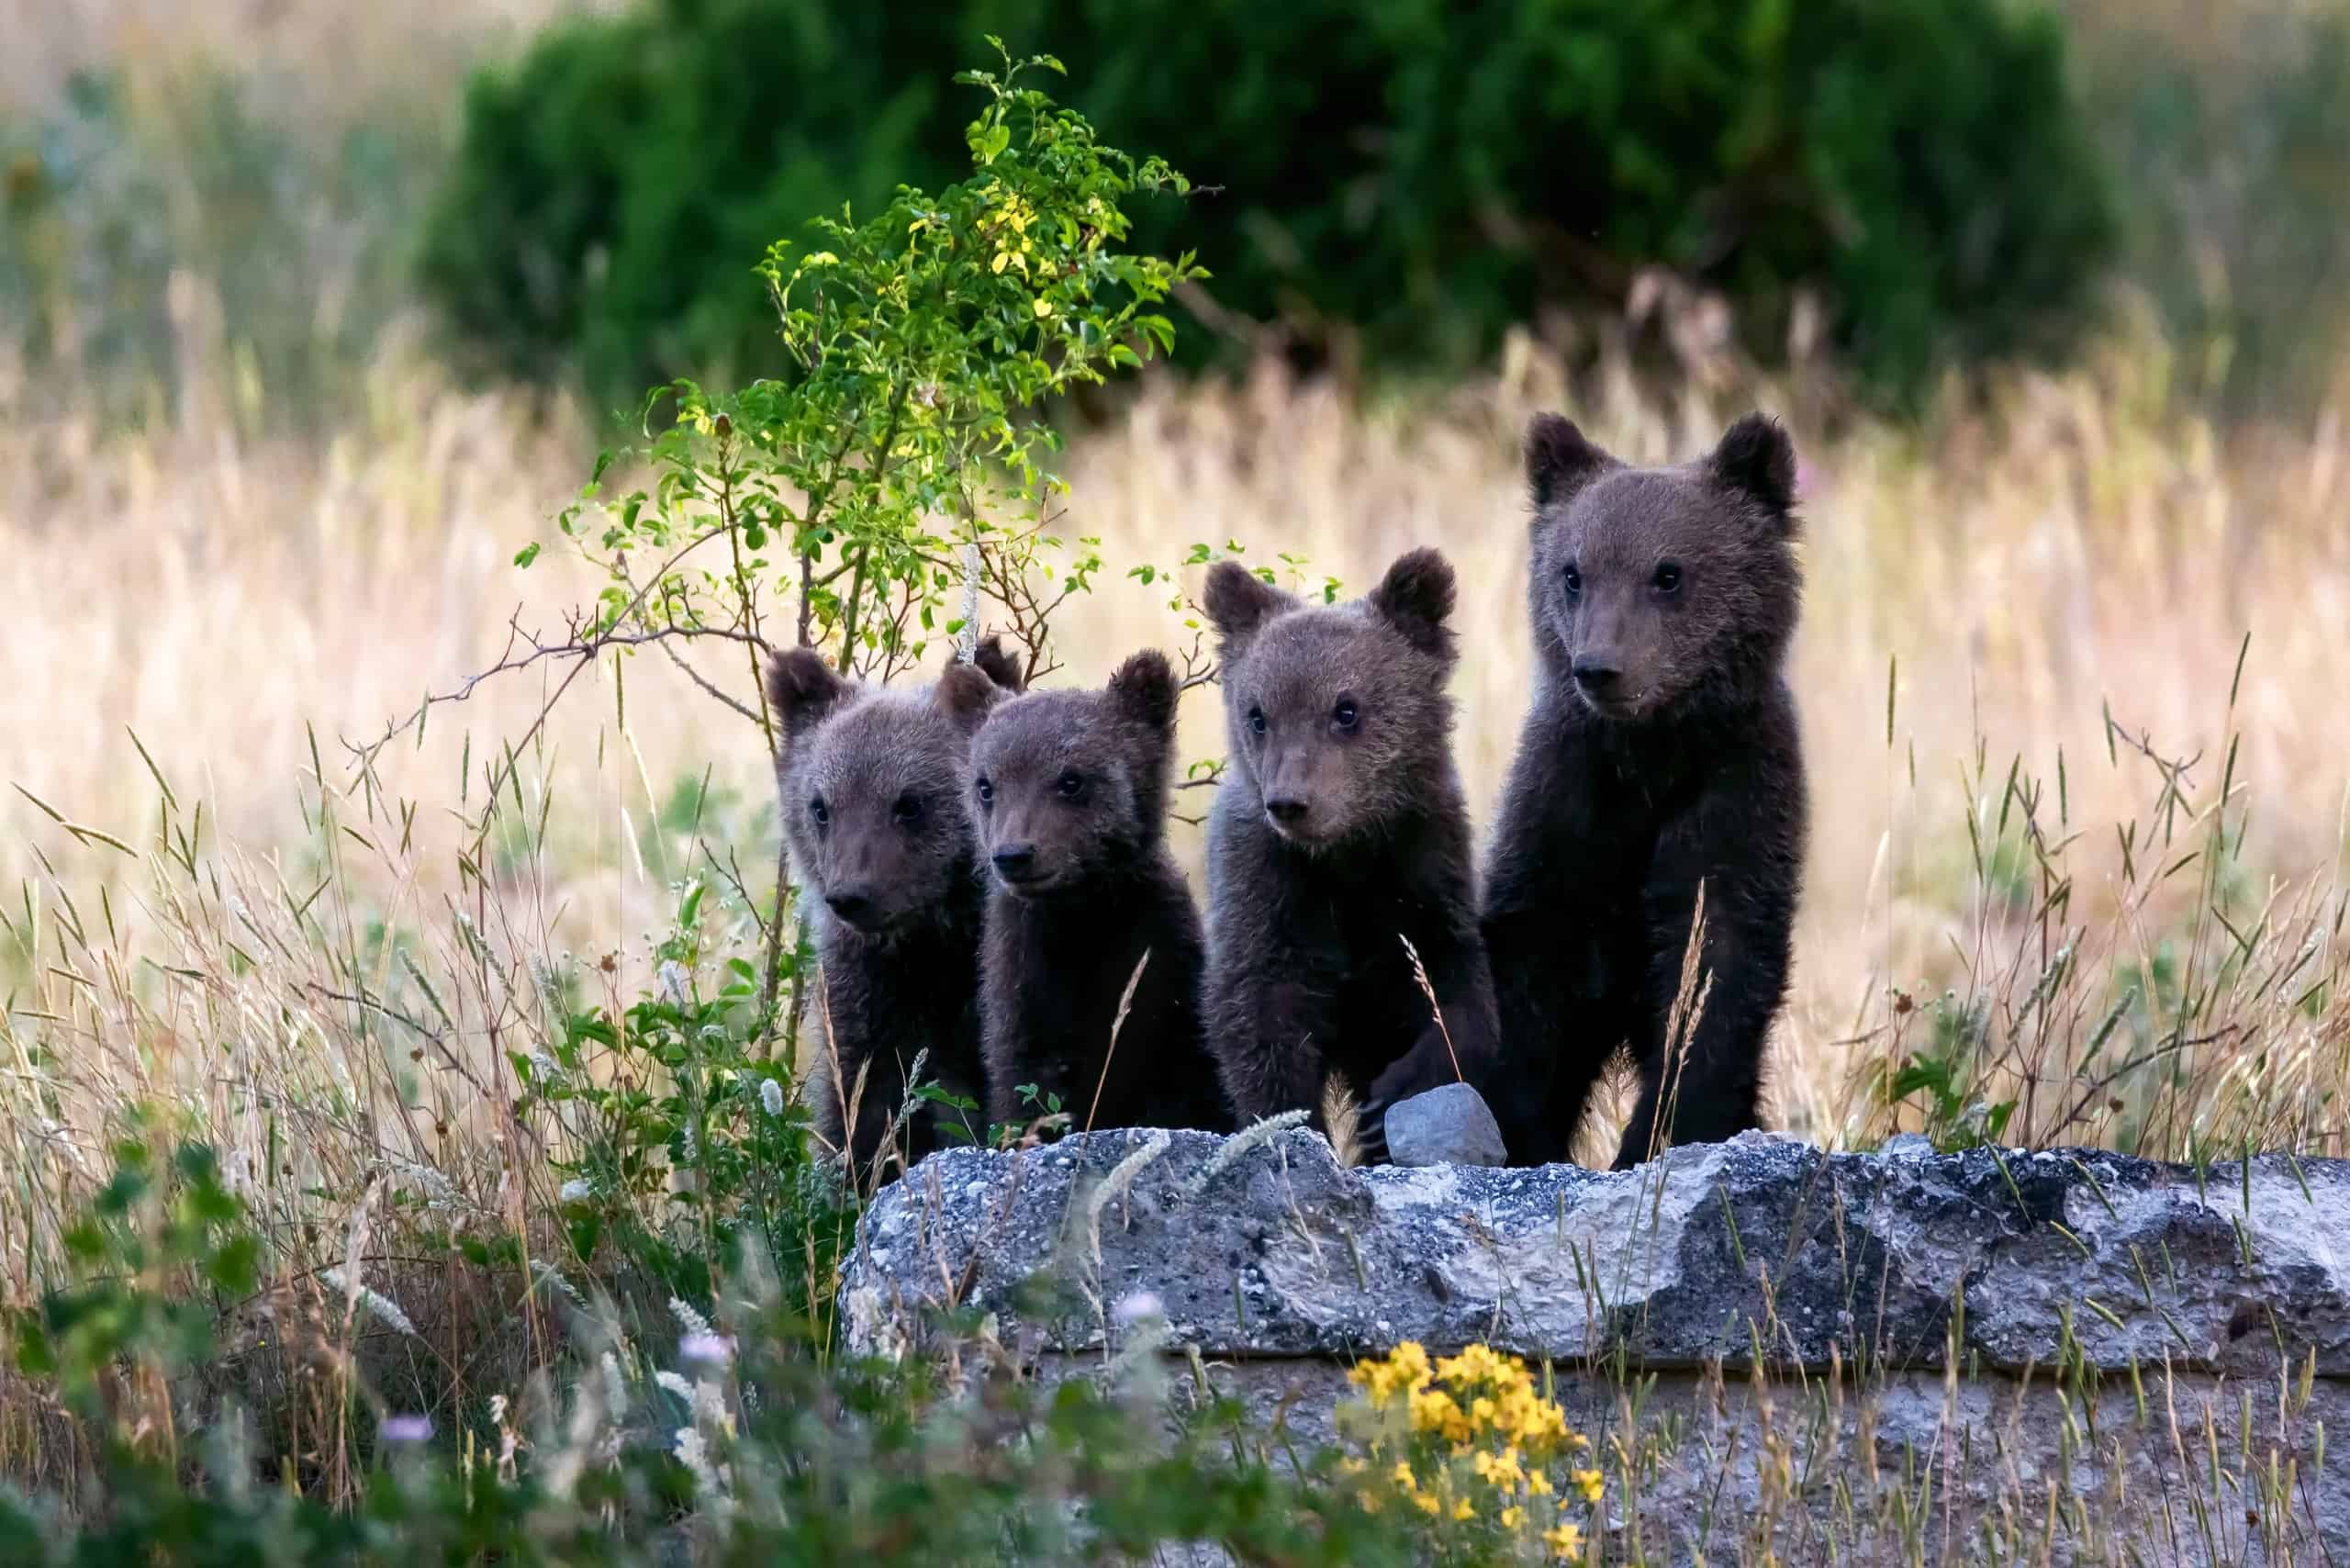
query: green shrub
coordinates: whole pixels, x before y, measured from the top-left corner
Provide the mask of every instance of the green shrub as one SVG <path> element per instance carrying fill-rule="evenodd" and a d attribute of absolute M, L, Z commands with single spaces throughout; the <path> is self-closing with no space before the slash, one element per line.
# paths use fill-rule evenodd
<path fill-rule="evenodd" d="M 2052 17 L 1998 0 L 1518 0 L 1464 8 L 1430 0 L 1259 6 L 1225 0 L 992 0 L 841 8 L 811 0 L 650 0 L 643 9 L 556 31 L 516 68 L 475 83 L 457 169 L 428 230 L 423 276 L 454 330 L 494 369 L 540 377 L 573 361 L 607 392 L 712 367 L 755 373 L 772 362 L 773 309 L 737 258 L 806 211 L 871 210 L 901 178 L 928 184 L 955 154 L 961 111 L 944 86 L 983 32 L 1065 39 L 1077 107 L 1115 140 L 1158 147 L 1211 190 L 1144 216 L 1138 245 L 1196 251 L 1216 269 L 1215 302 L 1323 347 L 1354 332 L 1393 364 L 1458 364 L 1547 303 L 1619 305 L 1638 267 L 1660 262 L 1729 292 L 1752 348 L 1782 343 L 1796 290 L 1820 297 L 1843 350 L 1882 388 L 1912 388 L 1940 364 L 2061 348 L 2081 319 L 2115 227 L 2105 180 L 2066 94 L 2063 31 Z"/>

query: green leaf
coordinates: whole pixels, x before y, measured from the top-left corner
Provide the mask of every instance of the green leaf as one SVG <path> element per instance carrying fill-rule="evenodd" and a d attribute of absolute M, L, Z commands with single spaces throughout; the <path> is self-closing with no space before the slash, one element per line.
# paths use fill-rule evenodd
<path fill-rule="evenodd" d="M 250 1294 L 256 1287 L 259 1280 L 261 1253 L 259 1239 L 248 1233 L 231 1238 L 217 1249 L 206 1265 L 205 1273 L 214 1285 L 229 1295 L 241 1297 Z"/>
<path fill-rule="evenodd" d="M 513 557 L 513 566 L 526 569 L 531 566 L 540 554 L 542 545 L 535 542 L 527 545 Z"/>

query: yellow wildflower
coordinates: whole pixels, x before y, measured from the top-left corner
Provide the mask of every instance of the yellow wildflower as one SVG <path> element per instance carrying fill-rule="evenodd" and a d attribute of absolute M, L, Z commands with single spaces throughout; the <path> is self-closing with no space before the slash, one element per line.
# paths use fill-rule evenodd
<path fill-rule="evenodd" d="M 1504 1508 L 1499 1515 L 1499 1521 L 1504 1528 L 1514 1530 L 1521 1526 L 1525 1518 L 1524 1508 L 1516 1505 L 1512 1505 Z"/>
<path fill-rule="evenodd" d="M 1475 1518 L 1475 1510 L 1470 1500 L 1464 1497 L 1456 1500 L 1453 1506 L 1451 1518 L 1456 1520 L 1468 1520 Z"/>
<path fill-rule="evenodd" d="M 1433 1494 L 1426 1492 L 1416 1492 L 1413 1495 L 1413 1502 L 1427 1515 L 1435 1516 L 1439 1510 L 1439 1504 L 1438 1499 Z"/>
<path fill-rule="evenodd" d="M 1580 1528 L 1572 1523 L 1561 1523 L 1544 1532 L 1543 1542 L 1562 1561 L 1578 1561 L 1581 1556 Z"/>
<path fill-rule="evenodd" d="M 1401 1489 L 1408 1493 L 1416 1492 L 1418 1487 L 1416 1476 L 1409 1463 L 1398 1461 L 1393 1473 L 1394 1484 Z"/>
<path fill-rule="evenodd" d="M 1515 1447 L 1498 1455 L 1490 1450 L 1481 1450 L 1473 1456 L 1472 1465 L 1479 1477 L 1496 1488 L 1513 1487 L 1525 1477 Z"/>
<path fill-rule="evenodd" d="M 1424 1348 L 1416 1341 L 1406 1340 L 1395 1345 L 1389 1358 L 1389 1365 L 1414 1389 L 1425 1387 L 1430 1378 L 1430 1363 Z"/>
<path fill-rule="evenodd" d="M 1527 1479 L 1528 1490 L 1534 1495 L 1550 1495 L 1553 1489 L 1546 1474 L 1538 1469 L 1529 1473 Z"/>
<path fill-rule="evenodd" d="M 1600 1501 L 1603 1490 L 1603 1473 L 1595 1469 L 1578 1469 L 1571 1473 L 1570 1479 L 1578 1489 L 1585 1502 L 1595 1505 Z"/>
<path fill-rule="evenodd" d="M 1053 307 L 1050 301 L 1042 297 L 1034 300 L 1034 313 L 1038 319 L 1049 318 L 1053 312 Z"/>

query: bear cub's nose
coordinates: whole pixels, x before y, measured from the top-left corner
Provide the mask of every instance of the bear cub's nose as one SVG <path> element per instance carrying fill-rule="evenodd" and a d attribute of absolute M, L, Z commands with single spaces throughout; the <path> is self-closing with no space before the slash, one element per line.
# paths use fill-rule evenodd
<path fill-rule="evenodd" d="M 1035 873 L 1035 850 L 1033 845 L 1020 844 L 1004 846 L 993 852 L 991 861 L 999 875 L 1010 883 L 1028 880 Z"/>
<path fill-rule="evenodd" d="M 1620 671 L 1611 658 L 1586 655 L 1576 658 L 1572 666 L 1572 673 L 1578 686 L 1592 695 L 1602 696 L 1613 694 L 1620 683 Z"/>
<path fill-rule="evenodd" d="M 1279 823 L 1288 825 L 1294 825 L 1304 820 L 1308 811 L 1308 802 L 1302 799 L 1285 796 L 1269 796 L 1264 802 L 1266 811 Z"/>

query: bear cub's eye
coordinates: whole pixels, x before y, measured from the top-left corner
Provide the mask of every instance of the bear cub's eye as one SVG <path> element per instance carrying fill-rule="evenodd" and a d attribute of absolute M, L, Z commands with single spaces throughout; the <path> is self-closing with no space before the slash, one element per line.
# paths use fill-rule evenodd
<path fill-rule="evenodd" d="M 1074 770 L 1067 770 L 1060 775 L 1056 785 L 1058 791 L 1062 798 L 1072 801 L 1079 799 L 1083 793 L 1085 781 L 1082 776 Z"/>
<path fill-rule="evenodd" d="M 1268 727 L 1266 719 L 1260 706 L 1252 706 L 1248 714 L 1248 722 L 1251 730 L 1254 734 L 1261 736 L 1267 733 Z"/>
<path fill-rule="evenodd" d="M 1579 597 L 1583 585 L 1582 574 L 1574 565 L 1571 564 L 1565 567 L 1563 575 L 1563 585 L 1566 592 L 1570 598 Z"/>
<path fill-rule="evenodd" d="M 983 806 L 991 804 L 995 796 L 995 790 L 990 779 L 983 776 L 977 780 L 976 787 L 977 797 Z"/>
<path fill-rule="evenodd" d="M 809 808 L 810 816 L 816 826 L 822 827 L 829 823 L 831 814 L 827 803 L 819 794 L 811 799 Z"/>
<path fill-rule="evenodd" d="M 898 798 L 893 806 L 892 816 L 894 821 L 902 825 L 911 825 L 921 821 L 923 814 L 923 802 L 915 795 L 908 793 Z"/>
<path fill-rule="evenodd" d="M 1668 594 L 1674 592 L 1681 585 L 1683 573 L 1680 565 L 1670 560 L 1658 564 L 1652 577 L 1652 584 L 1659 592 Z"/>
<path fill-rule="evenodd" d="M 1358 727 L 1360 715 L 1356 702 L 1350 697 L 1341 697 L 1336 704 L 1333 712 L 1334 722 L 1340 730 L 1350 733 Z"/>

